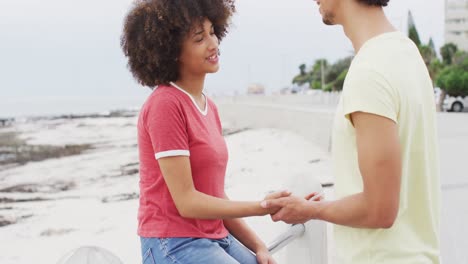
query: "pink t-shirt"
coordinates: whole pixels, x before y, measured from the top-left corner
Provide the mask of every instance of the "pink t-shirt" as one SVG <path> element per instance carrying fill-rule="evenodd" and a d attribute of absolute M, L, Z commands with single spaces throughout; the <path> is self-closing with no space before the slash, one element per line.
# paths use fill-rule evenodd
<path fill-rule="evenodd" d="M 181 216 L 177 209 L 162 175 L 157 159 L 172 156 L 189 156 L 194 185 L 197 190 L 206 194 L 220 198 L 224 198 L 224 183 L 228 154 L 216 106 L 212 101 L 207 98 L 205 110 L 199 109 L 190 95 L 183 90 L 174 86 L 159 86 L 149 97 L 141 109 L 138 124 L 138 137 L 140 168 L 140 199 L 138 215 L 138 235 L 145 237 L 156 237 L 160 238 L 173 237 L 199 237 L 216 239 L 226 237 L 228 233 L 221 219 L 215 220 L 188 219 Z"/>

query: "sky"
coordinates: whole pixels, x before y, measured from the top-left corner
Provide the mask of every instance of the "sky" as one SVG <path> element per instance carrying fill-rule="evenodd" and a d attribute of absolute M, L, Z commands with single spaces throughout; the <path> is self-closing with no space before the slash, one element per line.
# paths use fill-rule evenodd
<path fill-rule="evenodd" d="M 150 92 L 149 88 L 139 86 L 133 79 L 126 66 L 126 60 L 120 48 L 120 37 L 124 18 L 132 4 L 132 0 L 0 0 L 0 117 L 28 115 L 93 112 L 125 107 L 139 107 Z M 263 84 L 269 94 L 291 84 L 292 79 L 298 72 L 298 66 L 303 63 L 310 66 L 317 58 L 325 58 L 332 62 L 353 54 L 351 43 L 344 35 L 341 26 L 324 26 L 314 0 L 237 0 L 237 13 L 233 18 L 230 34 L 221 42 L 220 72 L 207 76 L 206 92 L 211 95 L 244 93 L 250 83 Z M 427 42 L 432 36 L 437 49 L 444 44 L 444 0 L 391 0 L 385 10 L 392 23 L 400 30 L 406 31 L 407 12 L 411 10 L 422 41 Z"/>

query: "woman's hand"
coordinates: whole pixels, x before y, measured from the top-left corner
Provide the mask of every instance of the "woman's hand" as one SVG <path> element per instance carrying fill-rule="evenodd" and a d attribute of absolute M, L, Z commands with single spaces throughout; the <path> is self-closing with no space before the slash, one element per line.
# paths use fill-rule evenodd
<path fill-rule="evenodd" d="M 278 191 L 269 193 L 264 199 L 262 202 L 266 200 L 272 200 L 291 196 L 292 193 L 290 191 L 284 190 L 282 191 Z M 282 207 L 270 207 L 267 209 L 265 209 L 265 214 L 268 214 L 272 215 L 278 212 L 281 208 Z M 266 207 L 264 207 L 261 203 L 261 207 L 264 208 Z"/>
<path fill-rule="evenodd" d="M 270 254 L 267 248 L 266 247 L 262 247 L 261 249 L 256 252 L 256 257 L 259 264 L 277 264 L 277 263 Z"/>

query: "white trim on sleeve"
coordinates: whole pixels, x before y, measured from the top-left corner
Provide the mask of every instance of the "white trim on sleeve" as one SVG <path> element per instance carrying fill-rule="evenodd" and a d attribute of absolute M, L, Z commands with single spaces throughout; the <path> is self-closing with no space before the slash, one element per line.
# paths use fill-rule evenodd
<path fill-rule="evenodd" d="M 190 151 L 188 150 L 168 150 L 170 151 L 166 151 L 155 153 L 155 157 L 157 160 L 161 158 L 167 157 L 178 156 L 190 156 Z"/>

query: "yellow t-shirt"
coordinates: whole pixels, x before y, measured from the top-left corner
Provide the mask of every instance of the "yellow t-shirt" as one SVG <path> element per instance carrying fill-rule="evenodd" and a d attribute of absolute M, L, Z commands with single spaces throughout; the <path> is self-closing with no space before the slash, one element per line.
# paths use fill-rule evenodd
<path fill-rule="evenodd" d="M 359 169 L 356 144 L 355 129 L 349 120 L 349 114 L 360 111 L 375 114 L 393 120 L 398 126 L 402 152 L 402 173 L 399 212 L 393 227 L 389 229 L 362 229 L 339 226 L 335 226 L 335 236 L 337 260 L 336 264 L 348 263 L 365 264 L 391 264 L 440 263 L 439 254 L 439 215 L 441 194 L 439 176 L 439 164 L 435 104 L 432 83 L 422 58 L 415 44 L 400 32 L 392 32 L 380 35 L 367 41 L 354 58 L 345 81 L 333 128 L 332 152 L 336 181 L 336 193 L 338 198 L 362 192 L 362 177 Z"/>

